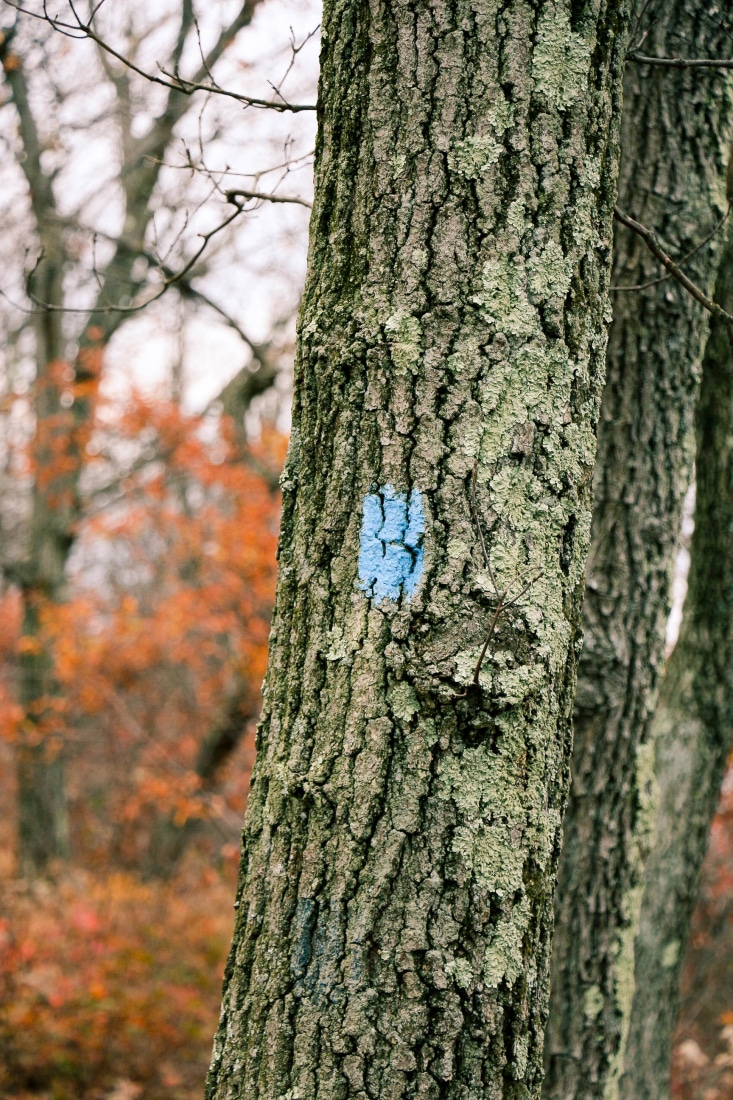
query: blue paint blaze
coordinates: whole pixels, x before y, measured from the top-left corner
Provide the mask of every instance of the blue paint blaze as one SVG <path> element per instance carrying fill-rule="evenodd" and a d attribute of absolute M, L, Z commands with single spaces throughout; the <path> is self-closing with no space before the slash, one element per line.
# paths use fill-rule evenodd
<path fill-rule="evenodd" d="M 389 599 L 397 601 L 403 592 L 408 599 L 412 596 L 421 578 L 424 567 L 423 539 L 425 528 L 425 519 L 421 493 L 414 488 L 409 495 L 395 491 L 391 484 L 364 498 L 358 567 L 360 588 L 377 602 Z"/>

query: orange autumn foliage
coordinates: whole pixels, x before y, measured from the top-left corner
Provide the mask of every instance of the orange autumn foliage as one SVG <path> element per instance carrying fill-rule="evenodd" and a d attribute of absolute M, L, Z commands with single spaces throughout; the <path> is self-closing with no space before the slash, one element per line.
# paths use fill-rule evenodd
<path fill-rule="evenodd" d="M 217 1017 L 223 961 L 231 932 L 233 876 L 251 765 L 274 589 L 279 497 L 272 487 L 284 456 L 285 438 L 268 428 L 256 444 L 239 444 L 230 423 L 186 415 L 172 403 L 135 393 L 125 402 L 99 401 L 92 426 L 72 440 L 85 451 L 81 488 L 90 506 L 76 533 L 65 602 L 53 605 L 39 592 L 33 594 L 42 629 L 37 637 L 23 635 L 21 598 L 12 587 L 0 595 L 0 799 L 11 803 L 13 744 L 33 736 L 50 756 L 63 749 L 67 767 L 74 861 L 46 884 L 14 881 L 12 820 L 0 820 L 0 1095 L 19 1100 L 185 1100 L 200 1095 Z M 27 715 L 15 695 L 18 655 L 41 649 L 53 660 L 53 689 Z M 162 880 L 146 881 L 159 828 L 199 821 L 181 861 Z M 228 723 L 244 735 L 212 777 L 195 770 L 201 747 L 219 726 Z M 62 488 L 69 465 L 59 421 L 43 439 L 46 484 Z M 38 445 L 17 457 L 18 468 L 33 471 L 39 457 Z"/>
<path fill-rule="evenodd" d="M 259 470 L 277 472 L 284 454 L 284 438 L 270 430 L 243 455 L 226 420 L 215 431 L 198 418 L 184 415 L 176 405 L 134 394 L 122 409 L 100 405 L 86 472 L 93 500 L 99 494 L 107 507 L 85 520 L 71 561 L 69 599 L 59 605 L 38 601 L 42 637 L 14 636 L 16 654 L 42 647 L 52 654 L 57 692 L 38 701 L 33 732 L 46 740 L 50 754 L 64 745 L 70 768 L 75 851 L 84 858 L 114 858 L 134 867 L 148 842 L 153 819 L 171 813 L 180 825 L 189 817 L 222 817 L 241 816 L 252 753 L 251 728 L 242 768 L 224 790 L 224 804 L 206 791 L 194 769 L 199 747 L 233 699 L 250 725 L 258 710 L 260 685 L 264 674 L 274 582 L 279 499 Z M 11 739 L 24 721 L 7 679 L 0 683 L 0 735 Z M 109 453 L 130 450 L 132 471 L 110 492 Z M 5 596 L 6 609 L 18 628 L 12 593 Z"/>
<path fill-rule="evenodd" d="M 54 885 L 4 882 L 0 919 L 0 1095 L 13 1100 L 90 1100 L 125 1095 L 131 1100 L 197 1100 L 201 1096 L 219 1004 L 223 962 L 232 928 L 232 885 L 215 872 L 189 872 L 166 884 L 147 885 L 128 873 L 110 872 L 103 876 L 76 871 Z"/>

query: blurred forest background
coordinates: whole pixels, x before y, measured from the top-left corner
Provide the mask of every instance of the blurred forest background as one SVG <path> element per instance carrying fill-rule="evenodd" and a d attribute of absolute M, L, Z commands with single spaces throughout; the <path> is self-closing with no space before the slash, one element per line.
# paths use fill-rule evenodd
<path fill-rule="evenodd" d="M 158 0 L 153 4 L 111 1 L 96 8 L 55 6 L 1 7 L 3 80 L 0 86 L 0 345 L 0 653 L 0 1095 L 60 1100 L 200 1097 L 209 1060 L 232 921 L 235 878 L 273 600 L 279 504 L 278 478 L 286 446 L 295 316 L 305 263 L 318 55 L 318 6 L 293 0 L 192 6 L 191 0 Z M 178 73 L 208 90 L 184 88 Z"/>
<path fill-rule="evenodd" d="M 0 1094 L 20 1100 L 185 1100 L 202 1095 L 232 924 L 232 902 L 275 582 L 279 471 L 286 447 L 295 315 L 304 270 L 315 122 L 319 10 L 315 0 L 249 0 L 194 7 L 192 0 L 108 0 L 91 7 L 4 0 L 0 10 L 0 250 L 0 710 Z M 684 978 L 686 991 L 675 1051 L 675 1096 L 711 1100 L 733 1096 L 733 773 L 728 774 L 713 831 Z M 677 619 L 684 594 L 684 546 L 678 580 Z"/>

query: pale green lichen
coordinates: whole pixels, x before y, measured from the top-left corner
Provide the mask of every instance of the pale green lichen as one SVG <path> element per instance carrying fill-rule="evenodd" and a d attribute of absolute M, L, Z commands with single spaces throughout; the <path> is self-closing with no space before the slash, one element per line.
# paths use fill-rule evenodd
<path fill-rule="evenodd" d="M 490 573 L 486 570 L 478 570 L 475 576 L 475 585 L 486 594 L 494 598 L 496 595 L 494 581 Z"/>
<path fill-rule="evenodd" d="M 468 426 L 461 432 L 460 439 L 460 448 L 464 456 L 470 459 L 475 459 L 478 455 L 481 447 L 482 433 L 481 426 L 477 424 Z"/>
<path fill-rule="evenodd" d="M 619 1093 L 619 1081 L 623 1068 L 635 985 L 634 980 L 634 963 L 635 959 L 634 944 L 643 893 L 643 885 L 638 885 L 626 892 L 622 903 L 627 914 L 625 926 L 616 937 L 614 967 L 614 1001 L 621 1023 L 619 1045 L 610 1065 L 603 1100 L 617 1100 Z"/>
<path fill-rule="evenodd" d="M 514 1045 L 514 1055 L 513 1074 L 516 1080 L 521 1080 L 525 1077 L 528 1063 L 529 1045 L 529 1036 L 525 1033 L 518 1038 Z"/>
<path fill-rule="evenodd" d="M 645 743 L 638 745 L 635 776 L 638 804 L 635 840 L 638 846 L 641 859 L 645 859 L 654 842 L 659 793 L 655 767 L 656 758 L 655 753 L 656 748 L 655 741 L 650 738 Z"/>
<path fill-rule="evenodd" d="M 624 894 L 621 904 L 622 925 L 614 945 L 614 995 L 615 1007 L 621 1024 L 619 1044 L 611 1065 L 604 1094 L 604 1100 L 617 1100 L 619 1092 L 619 1080 L 623 1070 L 635 985 L 634 975 L 635 953 L 634 948 L 644 890 L 643 874 L 646 857 L 653 841 L 657 807 L 657 786 L 655 776 L 655 745 L 651 739 L 637 747 L 635 777 L 637 797 L 637 816 L 628 858 L 633 884 Z"/>
<path fill-rule="evenodd" d="M 484 745 L 473 748 L 466 748 L 460 758 L 449 754 L 442 762 L 440 796 L 453 801 L 464 819 L 473 832 L 489 821 L 495 812 L 510 824 L 525 821 L 526 799 L 523 792 L 518 789 L 516 763 L 512 758 L 511 744 L 496 754 Z"/>
<path fill-rule="evenodd" d="M 468 179 L 477 179 L 491 167 L 497 163 L 502 153 L 502 144 L 496 139 L 501 137 L 505 131 L 514 125 L 514 105 L 501 96 L 488 113 L 487 118 L 490 133 L 472 135 L 455 143 L 448 157 L 448 162 L 451 169 Z"/>
<path fill-rule="evenodd" d="M 515 113 L 514 104 L 509 101 L 502 96 L 495 103 L 488 113 L 488 121 L 493 130 L 499 135 L 503 135 L 505 131 L 513 127 L 515 120 Z"/>
<path fill-rule="evenodd" d="M 490 988 L 497 988 L 503 980 L 512 983 L 523 970 L 523 942 L 528 929 L 531 916 L 531 904 L 525 895 L 518 904 L 514 906 L 509 915 L 499 920 L 484 955 L 483 966 L 483 976 L 485 984 Z"/>
<path fill-rule="evenodd" d="M 465 867 L 472 872 L 479 887 L 490 891 L 498 897 L 514 892 L 521 886 L 524 857 L 523 851 L 513 845 L 510 829 L 505 825 L 495 824 L 474 826 L 470 825 L 459 826 L 454 833 L 452 846 L 455 855 L 460 856 Z"/>
<path fill-rule="evenodd" d="M 604 999 L 598 986 L 594 984 L 589 987 L 584 996 L 582 1005 L 585 1018 L 591 1021 L 596 1019 L 602 1010 L 604 1005 Z"/>
<path fill-rule="evenodd" d="M 500 751 L 493 751 L 484 745 L 466 749 L 461 757 L 448 756 L 441 765 L 439 797 L 453 801 L 459 813 L 459 823 L 454 834 L 453 851 L 473 874 L 479 886 L 500 897 L 511 895 L 522 887 L 524 862 L 530 855 L 543 864 L 549 856 L 559 818 L 545 808 L 542 792 L 541 762 L 536 764 L 537 774 L 529 777 L 535 782 L 527 784 L 522 782 L 527 766 L 522 718 L 517 709 L 496 717 L 496 724 L 502 735 Z M 528 677 L 522 674 L 520 692 L 525 692 Z"/>
<path fill-rule="evenodd" d="M 384 330 L 387 335 L 392 359 L 398 371 L 405 373 L 414 373 L 417 369 L 422 357 L 422 328 L 419 320 L 403 309 L 398 309 L 387 320 L 384 325 Z"/>
<path fill-rule="evenodd" d="M 525 344 L 512 359 L 504 359 L 499 362 L 484 383 L 481 395 L 487 411 L 496 411 L 496 416 L 491 419 L 499 419 L 500 426 L 492 429 L 487 439 L 495 438 L 498 442 L 508 425 L 513 424 L 530 410 L 548 411 L 547 400 L 553 400 L 553 409 L 558 399 L 554 394 L 548 398 L 548 381 L 551 376 L 555 387 L 562 386 L 562 399 L 569 395 L 572 378 L 572 369 L 566 349 L 562 346 L 539 342 Z M 512 406 L 510 415 L 505 407 L 509 401 Z"/>
<path fill-rule="evenodd" d="M 576 197 L 575 206 L 575 215 L 572 230 L 573 241 L 587 254 L 593 254 L 598 246 L 595 222 L 597 209 L 595 191 L 586 188 Z"/>
<path fill-rule="evenodd" d="M 670 969 L 676 965 L 679 959 L 681 946 L 680 940 L 674 940 L 666 944 L 662 953 L 661 962 L 663 969 Z"/>
<path fill-rule="evenodd" d="M 561 658 L 556 634 L 544 632 L 543 620 L 564 622 L 556 578 L 547 569 L 547 563 L 557 561 L 557 536 L 572 518 L 575 547 L 568 580 L 572 586 L 582 579 L 583 550 L 588 548 L 590 533 L 590 513 L 564 492 L 568 485 L 581 483 L 589 474 L 595 455 L 595 439 L 592 428 L 592 411 L 586 408 L 578 418 L 570 418 L 576 379 L 586 368 L 585 360 L 572 360 L 562 340 L 549 341 L 538 332 L 512 354 L 497 359 L 480 389 L 481 405 L 491 414 L 485 418 L 481 450 L 482 465 L 499 467 L 488 483 L 492 511 L 503 520 L 491 549 L 492 564 L 501 589 L 538 569 L 530 594 L 521 602 L 523 618 L 546 636 L 546 647 L 541 651 L 553 664 Z M 525 446 L 546 459 L 540 476 L 535 463 L 501 463 L 501 457 L 511 451 L 516 440 L 526 440 Z M 559 251 L 549 250 L 549 267 L 561 258 Z"/>
<path fill-rule="evenodd" d="M 403 153 L 398 153 L 393 156 L 391 161 L 393 178 L 398 177 L 402 172 L 406 164 L 406 155 Z"/>
<path fill-rule="evenodd" d="M 466 990 L 470 989 L 474 979 L 474 972 L 468 960 L 460 958 L 449 960 L 445 967 L 446 974 L 453 977 L 458 986 Z"/>
<path fill-rule="evenodd" d="M 448 541 L 447 548 L 447 553 L 450 558 L 460 560 L 464 560 L 469 556 L 470 552 L 468 545 L 462 540 L 457 538 L 453 538 Z"/>
<path fill-rule="evenodd" d="M 521 497 L 525 502 L 536 500 L 541 492 L 541 484 L 530 469 L 522 466 L 515 468 L 505 465 L 491 480 L 490 485 L 492 493 L 492 505 L 495 512 L 499 515 L 513 518 L 517 515 L 516 502 Z M 524 520 L 524 527 L 531 517 Z M 515 520 L 515 530 L 519 529 Z"/>
<path fill-rule="evenodd" d="M 542 93 L 550 106 L 563 110 L 569 108 L 585 89 L 591 52 L 590 45 L 582 36 L 572 32 L 569 18 L 566 12 L 549 5 L 544 8 L 538 24 L 532 67 L 532 74 L 536 91 Z"/>
<path fill-rule="evenodd" d="M 538 345 L 545 342 L 545 336 L 535 307 L 551 298 L 565 298 L 570 288 L 572 273 L 572 262 L 568 260 L 558 241 L 550 240 L 541 249 L 535 250 L 526 262 L 520 253 L 508 252 L 484 264 L 481 273 L 481 290 L 471 298 L 474 305 L 479 306 L 485 319 L 496 325 L 496 330 L 516 337 L 533 338 Z M 522 207 L 514 205 L 511 210 L 516 220 L 515 229 L 517 249 L 524 230 L 524 215 Z"/>
<path fill-rule="evenodd" d="M 527 279 L 524 261 L 520 256 L 506 254 L 484 264 L 482 271 L 482 291 L 472 299 L 482 310 L 487 321 L 494 323 L 498 330 L 508 334 L 525 337 L 540 334 L 540 328 L 536 312 L 527 295 Z"/>
<path fill-rule="evenodd" d="M 541 690 L 546 678 L 546 670 L 541 667 L 521 666 L 514 670 L 507 670 L 495 677 L 495 686 L 503 701 L 512 705 L 516 705 L 529 695 L 536 691 Z"/>
<path fill-rule="evenodd" d="M 506 221 L 507 227 L 513 230 L 517 237 L 521 237 L 527 227 L 527 217 L 525 204 L 521 199 L 517 199 L 510 204 L 507 213 Z"/>
<path fill-rule="evenodd" d="M 339 624 L 335 624 L 331 630 L 328 637 L 328 647 L 325 653 L 326 660 L 331 661 L 337 661 L 342 660 L 348 657 L 351 650 L 344 636 L 343 628 Z"/>
<path fill-rule="evenodd" d="M 498 542 L 490 549 L 490 556 L 494 574 L 500 588 L 506 590 L 515 578 L 519 577 L 526 565 L 522 548 L 517 542 L 511 543 Z M 493 594 L 493 581 L 489 580 L 488 585 L 485 580 L 486 574 L 482 573 L 477 576 L 476 580 L 480 587 L 488 594 Z"/>
<path fill-rule="evenodd" d="M 512 983 L 523 969 L 523 945 L 533 907 L 524 892 L 524 868 L 530 858 L 537 866 L 547 867 L 556 841 L 560 812 L 547 810 L 545 796 L 544 756 L 540 750 L 528 757 L 526 724 L 519 706 L 496 715 L 497 747 L 482 745 L 465 749 L 460 757 L 449 754 L 440 765 L 438 796 L 455 804 L 459 819 L 453 835 L 452 849 L 479 888 L 495 896 L 502 910 L 484 954 L 483 981 L 492 989 L 505 980 Z M 497 677 L 510 676 L 505 685 L 523 698 L 530 690 L 538 693 L 542 684 L 532 668 L 511 669 L 503 668 Z M 537 716 L 536 747 L 540 749 L 544 730 L 552 724 L 551 705 L 540 697 L 539 707 L 547 713 Z M 505 664 L 513 658 L 509 650 L 493 652 L 491 661 Z"/>
<path fill-rule="evenodd" d="M 457 683 L 467 685 L 473 682 L 478 661 L 483 645 L 478 645 L 473 648 L 459 651 L 455 656 L 455 678 Z M 491 666 L 484 660 L 479 673 L 479 683 L 482 689 L 487 692 L 492 691 L 493 677 Z"/>
<path fill-rule="evenodd" d="M 570 287 L 572 274 L 572 264 L 565 256 L 559 242 L 552 240 L 541 251 L 532 255 L 527 264 L 529 287 L 536 299 L 542 301 L 552 297 L 565 297 Z"/>
<path fill-rule="evenodd" d="M 494 414 L 486 421 L 481 450 L 488 463 L 492 462 L 508 449 L 510 436 L 514 434 L 517 425 L 538 423 L 552 430 L 543 432 L 546 437 L 552 435 L 559 439 L 567 427 L 564 423 L 565 412 L 571 400 L 575 368 L 564 344 L 559 341 L 548 344 L 537 340 L 526 344 L 511 358 L 500 360 L 482 386 L 481 397 L 487 409 Z M 584 448 L 583 461 L 591 461 L 594 453 L 594 438 L 589 427 L 583 430 L 582 440 Z M 492 480 L 492 491 L 497 493 L 501 476 L 510 477 L 502 472 Z M 563 456 L 563 461 L 567 462 L 570 456 Z"/>
<path fill-rule="evenodd" d="M 419 710 L 416 694 L 411 684 L 406 681 L 397 681 L 390 684 L 388 691 L 388 699 L 391 711 L 404 725 L 409 725 L 413 717 Z"/>
<path fill-rule="evenodd" d="M 502 151 L 502 147 L 491 134 L 483 136 L 472 136 L 456 143 L 448 158 L 448 163 L 452 170 L 468 179 L 477 179 L 493 165 L 497 163 Z"/>
<path fill-rule="evenodd" d="M 579 176 L 582 186 L 592 193 L 596 192 L 601 181 L 602 169 L 602 160 L 598 157 L 586 156 L 583 161 L 580 167 Z"/>

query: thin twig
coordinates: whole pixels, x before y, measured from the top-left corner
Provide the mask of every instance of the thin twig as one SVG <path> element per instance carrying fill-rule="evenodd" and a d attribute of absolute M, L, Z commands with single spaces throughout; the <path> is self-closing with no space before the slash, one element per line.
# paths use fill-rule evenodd
<path fill-rule="evenodd" d="M 474 673 L 473 681 L 474 686 L 480 686 L 479 680 L 481 668 L 500 615 L 513 605 L 518 602 L 542 575 L 541 569 L 521 590 L 518 594 L 509 600 L 505 599 L 513 586 L 527 571 L 514 579 L 503 593 L 497 593 L 498 604 L 489 629 L 488 635 L 481 652 Z"/>
<path fill-rule="evenodd" d="M 478 463 L 475 461 L 472 474 L 469 497 L 469 504 L 473 521 L 478 533 L 483 556 L 492 584 L 497 605 L 489 627 L 488 633 L 475 668 L 471 686 L 480 687 L 480 672 L 501 614 L 518 602 L 543 574 L 541 569 L 527 582 L 519 592 L 509 599 L 507 597 L 515 586 L 532 571 L 532 566 L 517 574 L 503 591 L 499 590 L 490 559 L 478 506 L 476 487 Z"/>
<path fill-rule="evenodd" d="M 236 189 L 234 190 L 229 190 L 225 192 L 226 201 L 235 205 L 241 210 L 243 204 L 238 200 L 252 200 L 265 201 L 276 204 L 278 203 L 299 205 L 310 209 L 312 204 L 305 200 L 296 196 L 283 196 L 273 193 L 266 193 L 241 190 Z"/>
<path fill-rule="evenodd" d="M 475 668 L 472 683 L 475 686 L 480 686 L 480 672 L 499 618 L 504 609 L 500 599 L 490 625 L 487 637 L 482 649 Z"/>
<path fill-rule="evenodd" d="M 616 207 L 614 207 L 614 216 L 619 223 L 624 225 L 638 235 L 645 243 L 651 252 L 670 273 L 688 292 L 691 296 L 713 315 L 719 317 L 729 325 L 733 325 L 733 316 L 725 311 L 722 307 L 707 296 L 704 291 L 691 280 L 661 247 L 652 231 Z"/>
<path fill-rule="evenodd" d="M 98 305 L 86 308 L 62 306 L 40 300 L 28 287 L 27 294 L 36 308 L 30 310 L 16 302 L 4 291 L 0 288 L 0 295 L 14 307 L 29 315 L 44 313 L 62 313 L 100 315 L 117 314 L 133 314 L 141 311 L 163 296 L 170 287 L 182 281 L 194 267 L 204 252 L 211 239 L 230 225 L 243 211 L 242 205 L 236 205 L 235 211 L 207 234 L 198 234 L 202 243 L 183 268 L 163 279 L 159 288 L 152 296 L 135 305 L 124 306 L 120 304 Z M 43 257 L 41 252 L 29 277 L 30 279 Z"/>
<path fill-rule="evenodd" d="M 732 207 L 729 205 L 723 216 L 710 233 L 697 245 L 677 262 L 680 266 L 688 261 L 708 243 L 714 238 L 725 223 L 729 216 Z M 673 278 L 672 273 L 662 277 L 642 284 L 630 285 L 624 285 L 618 284 L 610 286 L 610 290 L 616 292 L 639 291 L 659 285 Z"/>
<path fill-rule="evenodd" d="M 636 37 L 642 20 L 645 13 L 650 4 L 650 0 L 645 0 L 635 20 L 634 25 L 629 37 L 629 41 L 631 48 L 638 51 L 647 35 L 648 30 L 643 33 L 637 41 Z"/>
<path fill-rule="evenodd" d="M 469 500 L 473 521 L 478 532 L 482 549 L 483 558 L 489 573 L 495 591 L 498 591 L 495 578 L 492 567 L 488 550 L 486 545 L 481 518 L 478 510 L 476 488 L 478 463 L 474 463 Z"/>
<path fill-rule="evenodd" d="M 718 60 L 709 58 L 695 59 L 658 57 L 643 55 L 635 52 L 627 53 L 627 60 L 643 64 L 647 64 L 676 69 L 717 69 L 726 70 L 733 69 L 733 59 L 722 59 Z"/>
<path fill-rule="evenodd" d="M 48 23 L 58 32 L 68 37 L 79 39 L 88 39 L 131 71 L 151 82 L 187 96 L 200 91 L 230 98 L 246 106 L 277 111 L 297 113 L 316 110 L 316 104 L 290 104 L 281 96 L 280 101 L 267 100 L 238 93 L 224 88 L 212 81 L 188 81 L 176 73 L 170 73 L 161 67 L 161 75 L 156 75 L 141 68 L 130 59 L 116 50 L 97 34 L 90 23 L 85 23 L 70 4 L 77 23 L 73 24 L 52 16 L 46 10 L 42 13 L 35 12 L 12 0 L 3 0 L 6 5 L 21 13 Z"/>

